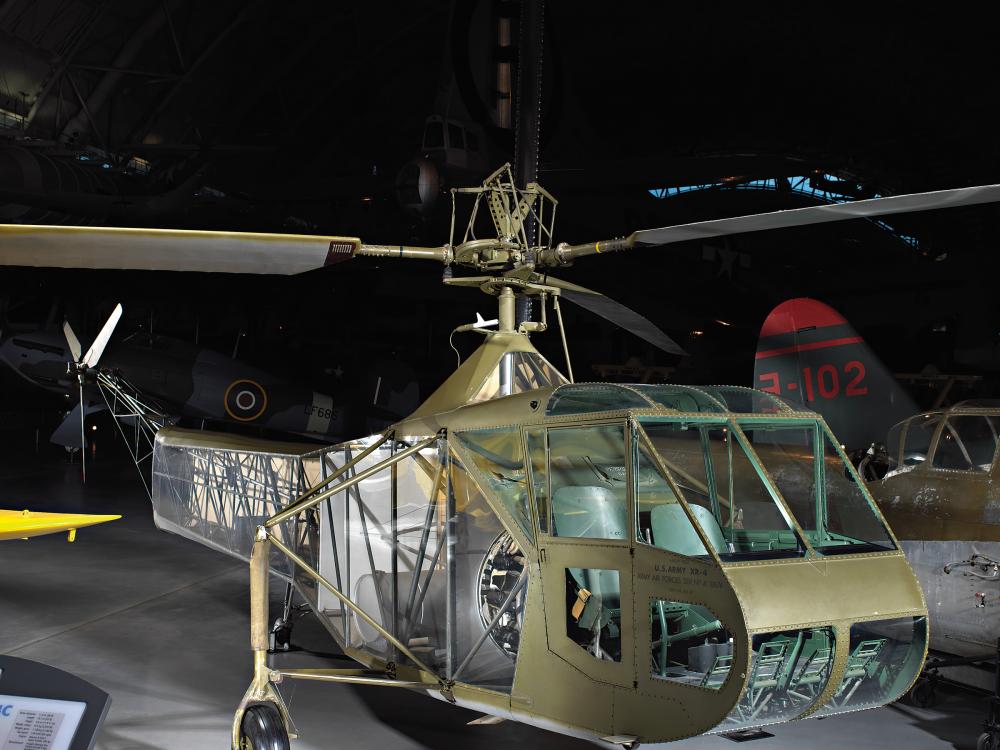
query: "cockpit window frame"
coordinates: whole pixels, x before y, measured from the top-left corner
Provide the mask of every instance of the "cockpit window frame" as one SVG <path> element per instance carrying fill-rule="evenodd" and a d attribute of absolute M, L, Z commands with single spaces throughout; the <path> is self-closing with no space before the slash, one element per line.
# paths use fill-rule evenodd
<path fill-rule="evenodd" d="M 614 416 L 610 415 L 582 420 L 576 414 L 547 420 L 540 424 L 526 424 L 521 426 L 522 444 L 527 452 L 528 444 L 526 429 L 533 427 L 544 427 L 545 431 L 546 468 L 545 489 L 547 500 L 547 517 L 545 530 L 541 527 L 534 479 L 530 454 L 526 453 L 526 466 L 529 472 L 528 488 L 532 512 L 534 519 L 534 532 L 539 547 L 543 546 L 543 540 L 554 540 L 560 543 L 606 546 L 621 548 L 629 546 L 629 541 L 635 532 L 634 520 L 631 512 L 626 513 L 628 526 L 624 540 L 589 537 L 560 536 L 553 533 L 551 475 L 550 461 L 551 455 L 549 431 L 553 429 L 588 428 L 615 425 L 623 426 L 624 436 L 626 501 L 631 504 L 633 500 L 631 487 L 634 475 L 629 458 L 632 454 L 635 437 L 631 433 L 630 425 L 631 419 L 627 412 L 619 412 Z"/>
<path fill-rule="evenodd" d="M 660 473 L 666 480 L 682 508 L 691 526 L 695 531 L 705 549 L 715 565 L 722 566 L 723 562 L 711 541 L 691 510 L 684 493 L 674 480 L 673 475 L 667 468 L 661 456 L 646 432 L 637 419 L 629 418 L 629 429 L 632 435 L 631 463 L 635 462 L 639 445 L 644 448 L 648 458 L 653 462 Z M 638 528 L 639 500 L 634 478 L 630 481 L 629 488 L 631 511 L 631 524 L 634 530 Z M 703 424 L 719 424 L 721 420 L 704 419 Z M 671 418 L 663 418 L 662 423 L 677 423 Z M 633 545 L 637 534 L 633 529 Z"/>
<path fill-rule="evenodd" d="M 794 416 L 781 414 L 731 414 L 722 419 L 717 415 L 636 415 L 636 421 L 642 420 L 707 424 L 727 426 L 744 451 L 789 525 L 804 546 L 806 552 L 798 559 L 816 562 L 830 557 L 816 549 L 783 496 L 778 485 L 757 453 L 743 428 L 752 429 L 755 423 L 762 425 L 774 424 L 787 428 L 801 428 L 814 430 L 814 450 L 822 450 L 824 440 L 828 440 L 860 489 L 870 509 L 885 529 L 894 548 L 882 550 L 860 550 L 837 555 L 837 557 L 850 557 L 856 555 L 887 555 L 898 554 L 901 548 L 896 537 L 870 492 L 827 424 L 818 414 L 803 414 Z M 706 547 L 716 561 L 727 566 L 746 564 L 754 564 L 754 560 L 722 561 L 712 547 Z M 693 516 L 682 490 L 670 481 L 689 518 Z M 821 461 L 816 461 L 817 487 L 822 486 L 825 467 Z M 656 454 L 654 458 L 661 471 L 668 477 L 672 474 Z M 648 440 L 648 436 L 642 430 L 641 435 Z"/>
<path fill-rule="evenodd" d="M 784 426 L 812 426 L 817 420 L 805 417 L 798 419 L 774 415 L 730 414 L 724 415 L 660 415 L 640 418 L 667 423 L 685 422 L 719 426 L 727 428 L 740 445 L 754 469 L 762 480 L 769 494 L 778 507 L 784 519 L 804 548 L 804 553 L 796 559 L 813 560 L 824 558 L 812 545 L 759 456 L 736 420 L 750 419 L 763 423 L 778 422 Z M 716 564 L 730 566 L 745 564 L 755 564 L 759 560 L 722 560 L 705 536 L 699 524 L 694 524 Z M 646 433 L 642 431 L 648 447 L 654 451 L 654 458 L 661 472 L 670 477 L 671 473 L 665 465 Z M 670 478 L 671 483 L 689 518 L 694 522 L 694 516 L 683 493 Z"/>
<path fill-rule="evenodd" d="M 821 468 L 819 459 L 823 435 L 829 441 L 863 495 L 869 507 L 883 526 L 895 548 L 876 551 L 861 551 L 836 556 L 847 557 L 852 555 L 891 554 L 898 553 L 901 549 L 899 542 L 867 486 L 846 454 L 842 446 L 824 419 L 818 416 L 811 418 L 777 420 L 763 416 L 741 414 L 737 417 L 741 423 L 759 422 L 763 424 L 776 422 L 789 427 L 807 427 L 814 426 L 817 431 L 814 447 L 816 454 L 817 487 L 821 486 L 822 477 L 825 470 L 825 463 Z M 820 560 L 827 556 L 816 549 L 804 534 L 803 541 Z M 767 471 L 766 467 L 761 461 L 761 469 L 776 492 L 780 493 L 776 483 Z M 805 533 L 795 519 L 795 525 L 800 534 Z M 744 441 L 748 439 L 740 428 L 738 433 Z M 790 509 L 782 498 L 781 502 L 789 513 Z"/>
<path fill-rule="evenodd" d="M 752 559 L 723 561 L 707 541 L 701 528 L 695 521 L 686 498 L 659 457 L 644 431 L 632 427 L 641 427 L 641 420 L 723 426 L 729 429 L 766 487 L 769 494 L 800 541 L 803 552 L 797 559 L 814 563 L 830 557 L 818 551 L 811 542 L 741 425 L 751 429 L 755 423 L 804 428 L 815 430 L 814 444 L 821 449 L 825 441 L 829 442 L 859 488 L 871 511 L 883 526 L 894 548 L 882 550 L 861 549 L 836 555 L 840 558 L 877 555 L 899 555 L 901 549 L 899 541 L 865 483 L 858 473 L 822 416 L 809 411 L 786 413 L 703 413 L 685 412 L 666 413 L 658 408 L 640 409 L 623 408 L 590 414 L 542 415 L 520 423 L 526 466 L 530 472 L 531 461 L 526 430 L 544 428 L 547 433 L 552 428 L 585 427 L 626 423 L 626 447 L 629 457 L 641 441 L 660 471 L 666 477 L 685 510 L 685 514 L 694 524 L 711 557 L 716 563 L 728 566 L 753 565 L 762 561 Z M 537 544 L 543 547 L 545 538 L 556 539 L 551 533 L 551 517 L 547 531 L 540 527 L 534 477 L 530 476 L 528 488 Z M 627 464 L 630 509 L 628 515 L 630 543 L 637 543 L 633 537 L 638 526 L 635 517 L 636 495 L 632 486 L 634 471 L 630 459 Z M 621 546 L 617 540 L 558 538 L 560 542 Z M 546 476 L 546 490 L 551 505 L 550 477 Z"/>
<path fill-rule="evenodd" d="M 949 419 L 960 417 L 977 416 L 993 420 L 1000 420 L 1000 410 L 996 407 L 982 407 L 960 404 L 949 408 L 935 409 L 913 415 L 897 423 L 890 428 L 889 435 L 898 427 L 900 436 L 886 449 L 891 449 L 890 456 L 895 465 L 892 475 L 914 471 L 944 475 L 958 475 L 968 477 L 992 478 L 1000 475 L 1000 438 L 997 441 L 989 468 L 986 472 L 974 469 L 957 469 L 938 466 L 934 464 L 940 442 L 946 428 L 950 428 Z M 906 465 L 904 453 L 908 436 L 911 429 L 930 417 L 936 420 L 928 443 L 927 454 L 923 462 L 913 465 Z M 994 423 L 989 421 L 991 430 L 995 429 Z"/>
<path fill-rule="evenodd" d="M 538 548 L 537 529 L 533 526 L 530 535 L 485 479 L 473 456 L 471 447 L 461 439 L 451 439 L 468 430 L 457 430 L 448 439 L 448 448 L 461 463 L 469 477 L 486 500 L 488 505 L 497 516 L 505 530 L 510 534 L 522 550 L 534 550 Z M 534 498 L 530 488 L 530 473 L 528 469 L 528 458 L 524 456 L 526 487 L 529 501 L 528 510 L 531 517 L 529 524 L 535 518 Z M 523 432 L 514 427 L 513 431 L 523 452 L 525 445 Z M 510 427 L 500 427 L 495 429 L 513 429 Z"/>
<path fill-rule="evenodd" d="M 988 478 L 993 476 L 998 466 L 998 455 L 1000 455 L 1000 442 L 997 438 L 996 429 L 991 419 L 1000 419 L 1000 415 L 987 413 L 989 410 L 955 408 L 938 412 L 940 419 L 933 436 L 927 458 L 920 466 L 930 472 L 950 475 L 955 474 L 972 477 Z M 995 444 L 989 467 L 986 471 L 971 468 L 967 469 L 957 469 L 935 465 L 940 444 L 946 429 L 952 434 L 958 443 L 965 458 L 972 464 L 972 460 L 964 440 L 952 424 L 951 419 L 962 417 L 978 417 L 986 419 L 991 430 L 994 434 Z"/>

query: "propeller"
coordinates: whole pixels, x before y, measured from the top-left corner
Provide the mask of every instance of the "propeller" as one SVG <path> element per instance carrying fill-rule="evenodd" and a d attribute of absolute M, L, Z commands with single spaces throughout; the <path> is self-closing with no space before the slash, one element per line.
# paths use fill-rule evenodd
<path fill-rule="evenodd" d="M 559 288 L 561 297 L 615 324 L 665 352 L 676 355 L 686 356 L 687 352 L 664 332 L 648 319 L 630 308 L 598 292 L 547 275 L 543 280 L 544 284 Z"/>
<path fill-rule="evenodd" d="M 122 304 L 118 303 L 107 320 L 96 338 L 84 356 L 82 362 L 88 370 L 96 367 L 123 312 Z"/>
<path fill-rule="evenodd" d="M 68 344 L 74 362 L 79 362 L 82 354 L 82 347 L 71 326 L 68 320 L 64 320 L 63 327 L 63 332 Z"/>
<path fill-rule="evenodd" d="M 86 441 L 85 420 L 86 414 L 84 394 L 84 388 L 90 371 L 96 368 L 104 351 L 123 312 L 122 304 L 118 303 L 88 350 L 81 357 L 82 347 L 68 320 L 64 321 L 63 331 L 73 359 L 69 366 L 69 371 L 76 376 L 79 390 L 79 399 L 81 442 L 81 454 L 83 482 L 86 483 Z"/>

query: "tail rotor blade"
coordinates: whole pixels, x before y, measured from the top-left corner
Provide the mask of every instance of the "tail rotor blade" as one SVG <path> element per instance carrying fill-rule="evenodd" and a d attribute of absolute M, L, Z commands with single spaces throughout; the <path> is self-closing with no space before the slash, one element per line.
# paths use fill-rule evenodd
<path fill-rule="evenodd" d="M 63 326 L 64 335 L 69 347 L 74 364 L 80 361 L 82 352 L 82 347 L 68 320 L 65 320 Z"/>
<path fill-rule="evenodd" d="M 82 361 L 87 368 L 92 368 L 96 366 L 123 312 L 122 305 L 119 303 L 115 308 L 91 346 L 87 351 Z"/>
<path fill-rule="evenodd" d="M 545 276 L 544 283 L 561 289 L 561 297 L 615 324 L 665 352 L 676 355 L 687 356 L 686 351 L 650 320 L 624 305 L 600 293 L 550 276 Z"/>

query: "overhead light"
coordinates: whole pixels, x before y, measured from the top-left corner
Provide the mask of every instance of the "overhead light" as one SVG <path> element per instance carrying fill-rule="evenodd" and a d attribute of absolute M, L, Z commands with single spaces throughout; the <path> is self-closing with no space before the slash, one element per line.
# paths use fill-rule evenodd
<path fill-rule="evenodd" d="M 703 335 L 704 331 L 695 329 L 697 330 L 691 330 L 690 335 L 693 337 L 699 337 Z"/>
<path fill-rule="evenodd" d="M 726 327 L 731 327 L 732 325 L 731 323 L 721 319 L 715 319 L 714 323 L 715 322 L 720 325 Z"/>

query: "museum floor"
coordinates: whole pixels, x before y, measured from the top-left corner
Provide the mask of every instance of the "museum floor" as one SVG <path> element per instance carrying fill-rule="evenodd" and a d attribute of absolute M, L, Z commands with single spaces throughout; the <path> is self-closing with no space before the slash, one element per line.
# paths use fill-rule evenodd
<path fill-rule="evenodd" d="M 247 567 L 189 541 L 155 530 L 141 486 L 131 465 L 110 463 L 92 466 L 90 485 L 81 489 L 77 466 L 28 458 L 8 461 L 0 468 L 0 507 L 124 514 L 119 522 L 81 531 L 75 544 L 67 544 L 63 536 L 0 544 L 0 652 L 44 662 L 77 674 L 110 692 L 114 701 L 96 747 L 105 750 L 172 748 L 220 750 L 227 747 L 231 716 L 249 680 Z M 515 747 L 582 748 L 594 745 L 510 722 L 494 726 L 464 726 L 478 715 L 405 691 L 298 683 L 291 694 L 290 708 L 301 736 L 293 748 L 451 748 L 508 748 Z M 775 737 L 754 741 L 754 748 L 974 748 L 985 709 L 985 699 L 957 692 L 943 695 L 936 708 L 924 710 L 901 706 L 772 728 Z M 314 624 L 304 621 L 294 639 L 311 648 L 328 650 L 333 647 Z M 702 737 L 672 745 L 677 748 L 729 748 L 733 742 L 722 737 Z"/>

